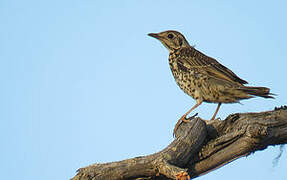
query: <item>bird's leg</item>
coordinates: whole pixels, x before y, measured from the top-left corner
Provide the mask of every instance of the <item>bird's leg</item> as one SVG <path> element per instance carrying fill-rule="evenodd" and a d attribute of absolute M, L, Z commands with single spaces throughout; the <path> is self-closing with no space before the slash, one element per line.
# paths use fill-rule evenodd
<path fill-rule="evenodd" d="M 198 103 L 196 104 L 187 112 L 179 119 L 179 121 L 188 122 L 190 121 L 187 119 L 186 120 L 186 116 L 199 106 L 202 102 L 203 101 L 198 101 L 200 102 L 196 102 Z"/>
<path fill-rule="evenodd" d="M 175 134 L 175 133 L 178 127 L 181 123 L 182 122 L 188 122 L 190 121 L 186 119 L 186 116 L 196 108 L 203 102 L 202 100 L 198 100 L 196 104 L 187 112 L 179 119 L 175 126 L 173 133 L 174 136 Z"/>
<path fill-rule="evenodd" d="M 214 114 L 211 119 L 212 120 L 214 120 L 218 112 L 221 105 L 221 103 L 218 103 L 217 107 Z"/>

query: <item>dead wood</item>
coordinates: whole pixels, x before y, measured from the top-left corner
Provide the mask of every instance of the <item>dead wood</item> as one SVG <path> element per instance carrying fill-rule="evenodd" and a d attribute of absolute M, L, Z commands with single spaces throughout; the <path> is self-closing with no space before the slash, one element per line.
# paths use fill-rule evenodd
<path fill-rule="evenodd" d="M 176 137 L 166 148 L 161 151 L 151 155 L 127 159 L 122 161 L 99 164 L 95 164 L 79 169 L 76 176 L 71 180 L 119 180 L 142 179 L 175 179 L 177 174 L 181 171 L 187 171 L 192 178 L 194 178 L 209 172 L 243 156 L 246 156 L 255 151 L 262 150 L 271 145 L 287 144 L 287 107 L 285 106 L 280 108 L 276 108 L 272 111 L 256 113 L 239 113 L 230 115 L 224 120 L 205 121 L 200 118 L 194 118 L 188 123 L 182 123 L 177 132 Z"/>

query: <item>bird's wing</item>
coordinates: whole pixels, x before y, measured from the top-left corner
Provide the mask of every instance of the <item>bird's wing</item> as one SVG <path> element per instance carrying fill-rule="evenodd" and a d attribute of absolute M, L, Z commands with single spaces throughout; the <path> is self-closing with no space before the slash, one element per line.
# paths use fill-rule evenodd
<path fill-rule="evenodd" d="M 206 73 L 217 78 L 226 80 L 232 82 L 237 82 L 241 84 L 247 84 L 248 82 L 240 78 L 234 73 L 226 67 L 221 64 L 214 59 L 205 55 L 202 53 L 193 48 L 185 48 L 187 49 L 182 49 L 182 50 L 178 59 L 178 63 L 179 67 L 184 69 L 185 71 L 189 69 L 196 69 Z"/>

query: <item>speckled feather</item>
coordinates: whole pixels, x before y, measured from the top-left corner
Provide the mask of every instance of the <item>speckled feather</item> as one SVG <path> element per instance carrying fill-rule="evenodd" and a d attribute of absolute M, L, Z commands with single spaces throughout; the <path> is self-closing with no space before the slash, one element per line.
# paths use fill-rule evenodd
<path fill-rule="evenodd" d="M 245 93 L 241 90 L 237 90 L 237 88 L 241 88 L 243 86 L 239 82 L 246 82 L 238 77 L 231 71 L 225 67 L 216 62 L 212 63 L 204 61 L 204 55 L 200 55 L 201 60 L 198 57 L 197 51 L 192 47 L 187 47 L 170 53 L 169 58 L 169 63 L 171 70 L 176 82 L 179 86 L 184 92 L 192 97 L 197 100 L 201 100 L 205 102 L 210 102 L 217 103 L 221 102 L 226 103 L 232 103 L 237 102 L 241 99 L 247 99 L 253 97 Z M 219 71 L 213 68 L 215 64 L 218 68 L 226 68 L 223 70 Z M 226 75 L 221 72 L 224 72 L 228 75 Z M 181 53 L 183 52 L 190 52 L 188 53 Z"/>

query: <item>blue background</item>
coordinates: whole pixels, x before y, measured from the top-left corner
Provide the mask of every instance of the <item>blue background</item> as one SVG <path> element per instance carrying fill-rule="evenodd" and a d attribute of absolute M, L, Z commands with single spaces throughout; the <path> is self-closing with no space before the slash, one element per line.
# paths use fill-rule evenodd
<path fill-rule="evenodd" d="M 114 161 L 153 153 L 162 149 L 172 141 L 172 130 L 179 117 L 194 105 L 195 101 L 180 90 L 175 83 L 168 65 L 168 52 L 158 41 L 146 35 L 151 32 L 158 32 L 171 29 L 181 31 L 191 44 L 204 53 L 218 60 L 252 85 L 270 87 L 273 93 L 279 94 L 275 100 L 258 98 L 244 101 L 240 104 L 223 105 L 218 115 L 222 120 L 229 114 L 237 112 L 253 112 L 271 110 L 276 106 L 287 105 L 286 80 L 287 5 L 286 1 L 208 1 L 128 1 L 64 0 L 60 1 L 12 0 L 0 0 L 0 117 L 1 121 L 0 132 L 0 167 L 1 179 L 39 179 L 43 180 L 58 179 L 67 179 L 73 177 L 78 168 L 94 163 Z M 272 163 L 279 152 L 279 147 L 269 147 L 268 149 L 237 160 L 222 168 L 198 178 L 203 180 L 224 179 L 286 179 L 287 155 L 283 154 L 275 168 Z M 210 119 L 217 105 L 204 103 L 196 110 L 201 118 Z"/>

